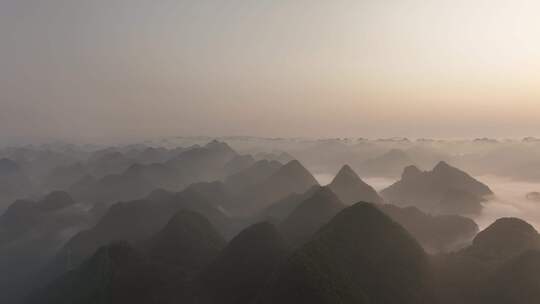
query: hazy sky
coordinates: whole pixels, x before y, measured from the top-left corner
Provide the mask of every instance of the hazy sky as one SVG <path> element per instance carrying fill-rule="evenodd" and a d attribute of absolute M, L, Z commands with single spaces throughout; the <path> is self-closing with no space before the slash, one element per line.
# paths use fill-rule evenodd
<path fill-rule="evenodd" d="M 540 135 L 540 2 L 536 0 L 456 0 L 452 1 L 434 0 L 310 0 L 285 1 L 281 0 L 193 0 L 0 0 L 0 139 L 16 137 L 100 138 L 144 137 L 178 135 L 343 136 L 412 136 L 456 137 Z"/>

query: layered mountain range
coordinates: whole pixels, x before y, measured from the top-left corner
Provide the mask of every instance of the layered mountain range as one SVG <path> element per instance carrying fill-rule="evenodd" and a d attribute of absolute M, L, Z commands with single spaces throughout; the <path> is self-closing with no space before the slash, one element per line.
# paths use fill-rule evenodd
<path fill-rule="evenodd" d="M 535 270 L 539 262 L 540 235 L 529 224 L 517 219 L 508 218 L 497 221 L 475 237 L 471 245 L 452 253 L 428 254 L 409 231 L 375 205 L 368 203 L 358 203 L 344 208 L 324 223 L 300 244 L 291 244 L 279 229 L 268 223 L 259 223 L 248 227 L 226 244 L 212 223 L 199 214 L 189 211 L 179 211 L 162 229 L 138 242 L 104 245 L 75 269 L 64 274 L 29 298 L 28 303 L 146 303 L 154 301 L 163 303 L 423 303 L 524 303 L 537 298 Z M 322 189 L 315 196 L 329 195 L 328 190 Z M 319 202 L 313 201 L 315 211 Z"/>
<path fill-rule="evenodd" d="M 494 194 L 488 186 L 478 181 L 465 172 L 449 165 L 445 162 L 440 162 L 430 171 L 422 171 L 414 166 L 409 166 L 404 169 L 400 180 L 382 191 L 381 194 L 386 201 L 396 205 L 407 206 L 416 206 L 429 212 L 439 213 L 472 215 L 481 213 L 482 207 L 482 203 L 487 199 L 485 198 Z"/>
<path fill-rule="evenodd" d="M 408 153 L 429 153 L 425 151 L 394 149 L 380 157 L 372 156 L 352 165 L 342 165 L 330 183 L 322 185 L 304 165 L 287 153 L 240 153 L 224 142 L 212 141 L 206 144 L 173 149 L 144 147 L 110 148 L 87 154 L 72 154 L 72 163 L 56 166 L 52 170 L 30 169 L 28 158 L 0 161 L 0 176 L 41 191 L 17 193 L 0 218 L 0 272 L 11 274 L 0 276 L 0 302 L 10 304 L 33 303 L 197 303 L 202 304 L 225 303 L 235 304 L 272 303 L 478 303 L 482 304 L 533 303 L 539 301 L 540 237 L 532 225 L 518 218 L 500 218 L 481 231 L 472 217 L 482 213 L 487 197 L 494 195 L 490 188 L 463 171 L 441 161 L 429 172 L 410 164 L 420 163 Z M 378 193 L 365 176 L 392 176 L 400 165 L 403 172 L 400 180 Z M 49 177 L 49 183 L 40 182 L 39 175 Z M 336 148 L 331 141 L 317 145 Z M 388 168 L 379 167 L 387 161 Z M 67 158 L 48 156 L 58 160 Z"/>

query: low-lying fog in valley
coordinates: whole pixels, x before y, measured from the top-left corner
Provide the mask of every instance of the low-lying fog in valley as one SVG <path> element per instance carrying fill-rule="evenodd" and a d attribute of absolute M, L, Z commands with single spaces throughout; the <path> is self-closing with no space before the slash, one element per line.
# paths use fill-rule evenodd
<path fill-rule="evenodd" d="M 395 179 L 380 177 L 369 177 L 363 179 L 366 183 L 372 186 L 375 190 L 380 191 L 397 181 Z M 321 185 L 326 185 L 330 184 L 335 177 L 337 173 L 315 173 L 314 176 Z"/>
<path fill-rule="evenodd" d="M 298 1 L 254 0 L 0 0 L 0 304 L 540 304 L 540 0 L 451 1 L 447 0 L 320 0 Z"/>
<path fill-rule="evenodd" d="M 482 176 L 475 176 L 475 178 L 490 186 L 490 187 L 496 195 L 483 203 L 484 207 L 480 215 L 472 217 L 481 229 L 485 228 L 501 217 L 517 217 L 525 220 L 531 224 L 537 229 L 540 229 L 540 201 L 535 201 L 527 198 L 527 194 L 534 192 L 540 192 L 540 182 L 531 182 L 515 180 L 508 178 L 491 175 L 484 175 Z M 364 181 L 372 186 L 378 191 L 380 191 L 394 183 L 396 179 L 380 177 L 364 178 Z M 321 185 L 325 185 L 330 183 L 336 174 L 330 173 L 319 173 L 314 175 Z"/>
<path fill-rule="evenodd" d="M 537 230 L 540 229 L 540 200 L 534 200 L 526 197 L 530 193 L 540 191 L 540 182 L 536 182 L 518 181 L 502 177 L 489 175 L 485 176 L 478 176 L 477 179 L 490 186 L 490 187 L 496 195 L 484 204 L 484 208 L 480 216 L 473 218 L 481 228 L 485 228 L 499 218 L 504 217 L 517 217 L 525 220 L 534 226 Z"/>
<path fill-rule="evenodd" d="M 302 139 L 239 137 L 176 137 L 116 146 L 61 143 L 9 146 L 0 148 L 0 304 L 189 303 L 217 304 L 324 303 L 456 303 L 477 304 L 527 303 L 531 298 L 540 299 L 536 286 L 540 279 L 540 234 L 540 140 L 533 138 L 506 140 L 483 138 L 471 140 L 447 140 L 394 138 L 372 139 Z"/>

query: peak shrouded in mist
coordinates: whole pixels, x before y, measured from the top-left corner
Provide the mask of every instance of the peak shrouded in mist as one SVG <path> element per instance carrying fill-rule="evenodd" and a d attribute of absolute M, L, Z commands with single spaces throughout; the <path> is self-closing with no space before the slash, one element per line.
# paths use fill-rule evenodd
<path fill-rule="evenodd" d="M 429 299 L 426 286 L 428 280 L 427 265 L 427 257 L 422 249 L 406 231 L 370 204 L 360 203 L 345 209 L 338 214 L 314 236 L 313 240 L 304 245 L 286 262 L 272 279 L 263 292 L 259 303 L 366 303 L 373 302 L 378 303 L 398 301 L 402 303 L 415 303 Z"/>
<path fill-rule="evenodd" d="M 394 204 L 409 206 L 417 206 L 430 212 L 440 213 L 461 214 L 479 214 L 482 209 L 482 204 L 486 199 L 486 197 L 493 194 L 489 187 L 475 179 L 465 172 L 451 166 L 445 162 L 441 161 L 430 171 L 421 171 L 417 168 L 413 166 L 409 166 L 404 169 L 401 180 L 395 183 L 381 192 L 383 198 Z"/>
<path fill-rule="evenodd" d="M 349 165 L 344 165 L 340 170 L 328 187 L 347 205 L 351 205 L 358 202 L 382 203 L 382 199 L 372 187 L 361 180 L 359 176 L 353 170 Z"/>
<path fill-rule="evenodd" d="M 314 192 L 311 197 L 301 203 L 294 209 L 286 219 L 281 223 L 280 228 L 283 233 L 289 240 L 293 244 L 301 244 L 309 239 L 313 233 L 314 233 L 325 224 L 336 214 L 345 207 L 345 206 L 333 192 L 327 187 L 321 187 Z"/>
<path fill-rule="evenodd" d="M 538 0 L 434 1 L 412 0 L 378 1 L 237 1 L 131 1 L 0 0 L 0 304 L 124 304 L 170 303 L 197 304 L 343 303 L 360 304 L 540 304 L 540 109 L 538 84 L 540 61 Z"/>
<path fill-rule="evenodd" d="M 11 304 L 38 303 L 150 303 L 262 303 L 311 301 L 322 303 L 369 303 L 373 302 L 498 304 L 503 303 L 527 303 L 518 291 L 523 290 L 535 298 L 535 274 L 540 246 L 535 210 L 539 207 L 534 199 L 537 184 L 532 180 L 523 187 L 516 187 L 521 181 L 515 178 L 506 184 L 493 183 L 493 177 L 476 174 L 489 172 L 508 178 L 506 169 L 537 158 L 540 148 L 529 141 L 435 141 L 344 139 L 308 140 L 245 138 L 232 137 L 227 139 L 179 138 L 162 143 L 93 148 L 59 145 L 1 149 L 4 186 L 2 194 L 10 194 L 7 184 L 22 192 L 7 204 L 0 222 L 0 271 L 11 276 L 0 276 L 0 302 Z M 335 171 L 323 186 L 314 178 Z M 506 201 L 508 189 L 523 201 Z M 523 153 L 522 144 L 534 152 Z M 519 178 L 532 179 L 529 173 Z"/>

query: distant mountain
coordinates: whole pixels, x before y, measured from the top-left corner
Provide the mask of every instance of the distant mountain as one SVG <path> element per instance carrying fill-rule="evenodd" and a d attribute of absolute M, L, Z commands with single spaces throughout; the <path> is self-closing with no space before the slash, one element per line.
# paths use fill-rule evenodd
<path fill-rule="evenodd" d="M 78 263 L 92 254 L 101 246 L 117 240 L 123 240 L 135 242 L 145 240 L 159 231 L 169 220 L 172 214 L 185 209 L 199 213 L 206 217 L 220 232 L 226 231 L 229 224 L 229 218 L 210 203 L 197 191 L 190 189 L 177 193 L 160 195 L 152 193 L 151 197 L 156 200 L 138 200 L 114 204 L 94 227 L 88 230 L 81 232 L 72 238 L 64 247 L 58 256 L 55 268 L 61 269 L 68 254 L 74 263 Z"/>
<path fill-rule="evenodd" d="M 260 223 L 251 226 L 244 230 L 230 242 L 220 255 L 201 276 L 199 281 L 200 287 L 199 303 L 250 304 L 263 287 L 274 270 L 285 258 L 290 250 L 282 237 L 274 226 L 268 223 Z"/>
<path fill-rule="evenodd" d="M 178 147 L 173 149 L 169 149 L 161 147 L 145 147 L 142 149 L 133 149 L 130 151 L 126 152 L 127 156 L 133 159 L 138 163 L 145 164 L 162 163 L 170 159 L 175 157 L 181 153 L 191 148 L 192 147 L 183 148 L 185 147 Z"/>
<path fill-rule="evenodd" d="M 260 152 L 255 154 L 255 159 L 260 160 L 279 161 L 277 162 L 283 163 L 287 163 L 295 159 L 293 156 L 286 152 Z"/>
<path fill-rule="evenodd" d="M 275 202 L 265 209 L 259 215 L 261 219 L 273 221 L 282 221 L 292 213 L 296 208 L 296 207 L 309 198 L 316 192 L 320 189 L 320 186 L 314 186 L 302 194 L 295 193 L 288 196 Z"/>
<path fill-rule="evenodd" d="M 18 200 L 12 204 L 0 218 L 0 273 L 9 274 L 5 276 L 0 276 L 0 289 L 4 292 L 0 293 L 0 303 L 16 303 L 28 293 L 30 282 L 38 271 L 47 264 L 50 259 L 54 257 L 58 249 L 72 236 L 92 224 L 94 220 L 93 216 L 86 211 L 85 206 L 77 203 L 65 192 L 54 192 L 37 201 Z"/>
<path fill-rule="evenodd" d="M 106 148 L 90 145 L 81 146 L 58 144 L 0 149 L 0 205 L 7 206 L 0 219 L 0 303 L 12 304 L 57 303 L 109 304 L 113 303 L 256 304 L 279 303 L 484 304 L 535 303 L 540 301 L 540 235 L 532 225 L 517 218 L 501 218 L 479 233 L 476 223 L 463 215 L 478 215 L 491 192 L 490 188 L 464 172 L 438 160 L 447 160 L 473 171 L 531 179 L 536 175 L 540 144 L 502 140 L 495 144 L 487 141 L 406 140 L 306 139 L 226 139 L 244 151 L 271 151 L 275 149 L 290 151 L 317 173 L 332 172 L 345 162 L 353 166 L 343 166 L 329 185 L 322 188 L 306 168 L 287 154 L 272 153 L 253 156 L 238 153 L 223 142 L 196 137 L 189 139 L 181 138 Z M 401 180 L 379 194 L 358 176 L 392 177 L 402 172 Z M 527 197 L 531 207 L 538 193 L 531 192 Z M 195 146 L 173 148 L 178 142 Z M 434 169 L 424 172 L 412 164 Z"/>
<path fill-rule="evenodd" d="M 38 203 L 36 207 L 42 211 L 53 211 L 58 210 L 74 205 L 75 203 L 74 199 L 66 192 L 62 191 L 53 191 L 47 195 Z"/>
<path fill-rule="evenodd" d="M 296 193 L 303 193 L 312 187 L 318 185 L 318 183 L 311 173 L 303 166 L 298 161 L 294 160 L 282 166 L 266 179 L 246 189 L 240 199 L 244 202 L 250 203 L 246 207 L 246 212 L 257 212 L 267 207 L 273 203 L 290 195 Z"/>
<path fill-rule="evenodd" d="M 93 153 L 86 163 L 88 173 L 98 178 L 103 177 L 107 175 L 118 174 L 126 170 L 131 166 L 136 163 L 136 160 L 128 157 L 122 153 L 118 151 L 111 149 L 104 149 Z"/>
<path fill-rule="evenodd" d="M 408 154 L 402 150 L 398 149 L 391 149 L 391 150 L 377 157 L 367 160 L 360 165 L 358 169 L 363 177 L 387 177 L 391 178 L 398 177 L 404 168 L 411 165 L 414 165 L 414 161 L 410 158 Z"/>
<path fill-rule="evenodd" d="M 313 186 L 319 184 L 313 176 L 299 161 L 294 160 L 281 167 L 265 181 L 266 185 L 279 191 L 285 188 L 292 193 L 301 193 Z"/>
<path fill-rule="evenodd" d="M 85 165 L 80 162 L 77 162 L 72 164 L 57 167 L 47 174 L 41 186 L 47 190 L 51 191 L 58 190 L 66 190 L 75 183 L 90 174 L 88 169 Z"/>
<path fill-rule="evenodd" d="M 414 164 L 421 168 L 430 168 L 435 166 L 438 162 L 443 161 L 449 161 L 452 159 L 452 155 L 447 149 L 443 148 L 437 146 L 435 142 L 423 141 L 419 141 L 420 144 L 414 145 L 404 150 L 407 155 L 411 158 Z"/>
<path fill-rule="evenodd" d="M 169 265 L 182 272 L 193 273 L 199 271 L 217 257 L 222 248 L 225 246 L 225 241 L 206 218 L 195 212 L 187 210 L 182 210 L 175 214 L 163 229 L 146 241 L 144 246 L 149 258 L 155 261 Z"/>
<path fill-rule="evenodd" d="M 257 184 L 262 182 L 267 179 L 278 170 L 283 165 L 276 161 L 261 160 L 256 162 L 250 166 L 236 173 L 231 175 L 225 179 L 224 183 L 228 190 L 232 193 L 240 193 L 245 190 Z"/>
<path fill-rule="evenodd" d="M 183 210 L 175 214 L 161 230 L 146 240 L 139 242 L 141 249 L 137 249 L 126 242 L 117 242 L 101 247 L 88 259 L 71 271 L 62 275 L 50 284 L 40 289 L 32 295 L 27 303 L 142 303 L 164 303 L 174 299 L 190 286 L 188 282 L 194 279 L 197 274 L 208 266 L 219 254 L 225 245 L 225 242 L 207 219 L 193 211 Z"/>
<path fill-rule="evenodd" d="M 281 268 L 275 273 L 256 303 L 400 303 L 408 304 L 433 303 L 428 290 L 429 274 L 427 257 L 419 244 L 400 226 L 385 215 L 374 206 L 367 203 L 359 203 L 343 210 L 318 232 L 314 239 L 295 252 Z"/>
<path fill-rule="evenodd" d="M 376 205 L 383 212 L 406 229 L 424 248 L 428 252 L 446 252 L 460 249 L 469 244 L 478 232 L 478 226 L 474 221 L 468 218 L 456 215 L 444 215 L 434 216 L 423 212 L 415 207 L 400 207 L 388 204 Z"/>
<path fill-rule="evenodd" d="M 235 171 L 247 165 L 237 163 L 244 161 L 236 159 L 239 155 L 226 144 L 215 141 L 204 146 L 188 149 L 178 155 L 170 161 L 163 163 L 141 164 L 133 164 L 124 171 L 118 174 L 110 174 L 98 179 L 87 177 L 70 187 L 68 191 L 80 201 L 95 203 L 100 202 L 111 203 L 138 199 L 147 195 L 152 191 L 159 188 L 175 191 L 179 191 L 194 183 L 201 182 L 208 182 L 222 179 L 228 175 L 227 171 Z M 228 163 L 234 160 L 235 164 Z"/>
<path fill-rule="evenodd" d="M 5 212 L 0 218 L 0 247 L 6 242 L 16 240 L 26 234 L 38 235 L 57 232 L 71 226 L 75 226 L 85 223 L 80 218 L 88 216 L 81 211 L 77 210 L 67 212 L 63 215 L 49 214 L 64 209 L 64 210 L 76 204 L 74 200 L 66 192 L 56 191 L 47 195 L 39 201 L 25 200 L 18 200 L 11 204 Z M 75 222 L 82 221 L 79 223 Z"/>
<path fill-rule="evenodd" d="M 70 304 L 74 303 L 86 304 L 130 303 L 135 304 L 152 303 L 158 290 L 164 284 L 161 271 L 140 253 L 127 243 L 119 242 L 100 248 L 94 255 L 75 270 L 64 275 L 45 288 L 34 293 L 25 303 L 30 304 Z"/>
<path fill-rule="evenodd" d="M 97 180 L 90 177 L 85 177 L 84 180 L 78 182 L 72 187 L 68 191 L 78 200 L 90 203 L 95 203 L 102 202 L 111 203 L 119 201 L 124 201 L 137 199 L 145 196 L 159 186 L 146 174 L 146 166 L 135 164 L 120 174 L 111 174 Z"/>
<path fill-rule="evenodd" d="M 382 191 L 381 194 L 386 201 L 396 205 L 415 206 L 430 212 L 441 213 L 464 214 L 477 214 L 482 208 L 481 204 L 484 200 L 484 197 L 493 194 L 489 187 L 478 181 L 466 173 L 443 162 L 436 165 L 432 171 L 421 171 L 414 166 L 410 166 L 405 169 L 400 180 Z"/>
<path fill-rule="evenodd" d="M 220 181 L 216 181 L 212 182 L 205 182 L 195 183 L 187 187 L 184 191 L 190 191 L 196 193 L 208 203 L 226 214 L 230 215 L 231 213 L 232 206 L 234 206 L 237 202 L 234 195 L 229 191 L 224 183 Z"/>
<path fill-rule="evenodd" d="M 182 175 L 186 177 L 185 186 L 195 182 L 221 180 L 225 178 L 230 172 L 225 171 L 225 166 L 239 154 L 227 144 L 215 140 L 202 147 L 192 148 L 182 153 L 164 164 L 181 171 Z"/>
<path fill-rule="evenodd" d="M 5 159 L 0 159 L 0 211 L 4 210 L 7 206 L 17 199 L 24 199 L 33 193 L 34 189 L 30 180 L 18 164 L 12 160 L 3 158 Z"/>
<path fill-rule="evenodd" d="M 467 249 L 469 254 L 485 257 L 496 258 L 507 258 L 516 256 L 526 251 L 534 249 L 540 250 L 540 236 L 533 226 L 522 220 L 515 218 L 500 218 L 491 225 L 476 236 L 471 247 Z"/>
<path fill-rule="evenodd" d="M 36 207 L 36 202 L 29 200 L 17 200 L 7 208 L 7 209 L 0 219 L 0 239 L 1 243 L 6 243 L 16 239 L 22 235 L 34 229 L 39 221 L 39 211 Z"/>
<path fill-rule="evenodd" d="M 309 240 L 314 234 L 340 211 L 346 207 L 333 192 L 327 187 L 321 187 L 309 198 L 296 207 L 290 215 L 281 223 L 279 227 L 285 237 L 295 246 L 302 244 Z"/>
<path fill-rule="evenodd" d="M 458 214 L 475 215 L 480 214 L 482 210 L 482 206 L 479 202 L 485 201 L 482 198 L 469 192 L 462 190 L 451 188 L 445 192 L 440 200 L 440 212 L 446 214 Z"/>
<path fill-rule="evenodd" d="M 234 157 L 224 165 L 224 171 L 226 176 L 229 176 L 236 173 L 246 169 L 253 165 L 255 161 L 254 157 L 250 155 L 238 155 Z"/>
<path fill-rule="evenodd" d="M 454 254 L 436 256 L 433 265 L 433 269 L 437 276 L 436 282 L 440 303 L 464 303 L 468 304 L 483 303 L 535 303 L 528 300 L 535 299 L 537 290 L 530 287 L 539 285 L 533 272 L 537 265 L 536 255 L 526 257 L 531 250 L 540 250 L 540 238 L 538 233 L 530 224 L 515 218 L 503 218 L 498 220 L 477 235 L 473 241 L 472 245 Z M 525 267 L 532 267 L 526 271 Z"/>
<path fill-rule="evenodd" d="M 332 182 L 328 187 L 338 196 L 343 203 L 350 205 L 360 202 L 380 203 L 384 202 L 378 194 L 372 187 L 360 179 L 360 177 L 354 172 L 350 166 L 344 165 L 340 170 Z"/>
<path fill-rule="evenodd" d="M 39 185 L 41 180 L 54 168 L 63 165 L 76 162 L 79 158 L 84 156 L 74 151 L 70 151 L 70 149 L 56 151 L 44 146 L 28 146 L 24 147 L 12 148 L 6 150 L 0 151 L 0 158 L 6 158 L 16 163 L 20 170 L 22 170 L 27 177 L 34 182 L 36 187 Z"/>
<path fill-rule="evenodd" d="M 60 254 L 60 268 L 68 250 L 74 261 L 80 261 L 94 252 L 97 248 L 115 240 L 138 241 L 144 239 L 157 232 L 166 222 L 169 216 L 182 209 L 186 209 L 201 213 L 224 235 L 228 236 L 239 227 L 231 225 L 230 220 L 223 210 L 235 197 L 231 198 L 220 182 L 195 184 L 183 191 L 175 194 L 158 195 L 142 185 L 146 185 L 144 176 L 140 176 L 144 166 L 138 166 L 129 170 L 128 176 L 134 176 L 131 194 L 135 188 L 140 197 L 144 191 L 152 194 L 148 197 L 156 198 L 157 201 L 145 199 L 118 203 L 113 205 L 97 224 L 94 228 L 80 233 L 69 241 Z M 316 182 L 309 172 L 297 162 L 293 162 L 281 167 L 257 185 L 250 187 L 240 197 L 248 209 L 261 203 L 271 202 L 274 197 L 281 198 L 296 192 L 303 192 Z M 109 189 L 123 189 L 130 190 L 129 183 L 124 187 L 112 187 Z M 110 184 L 115 184 L 113 179 Z"/>

